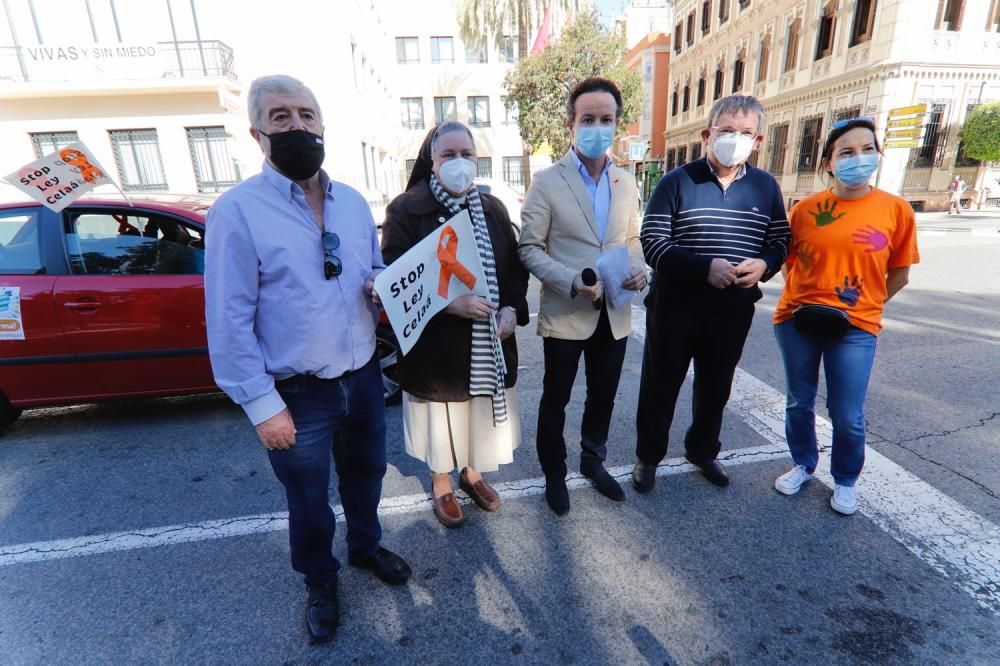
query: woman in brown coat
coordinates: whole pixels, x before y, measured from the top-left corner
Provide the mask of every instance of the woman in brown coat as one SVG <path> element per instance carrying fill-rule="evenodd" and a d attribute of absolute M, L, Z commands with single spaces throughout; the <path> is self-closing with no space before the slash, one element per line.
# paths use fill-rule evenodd
<path fill-rule="evenodd" d="M 499 464 L 510 463 L 521 436 L 515 387 L 518 363 L 514 327 L 528 324 L 526 295 L 528 275 L 518 259 L 516 235 L 504 205 L 492 195 L 478 192 L 473 182 L 476 171 L 476 150 L 471 132 L 461 123 L 449 121 L 432 130 L 425 140 L 406 191 L 388 206 L 382 232 L 382 256 L 388 265 L 461 210 L 469 210 L 491 298 L 469 295 L 459 297 L 429 321 L 416 344 L 399 362 L 399 377 L 403 392 L 404 429 L 407 453 L 426 462 L 432 473 L 432 493 L 436 518 L 449 527 L 461 525 L 465 517 L 453 494 L 450 472 L 459 469 L 460 487 L 482 508 L 492 512 L 500 507 L 500 498 L 482 477 L 482 472 L 497 471 Z"/>

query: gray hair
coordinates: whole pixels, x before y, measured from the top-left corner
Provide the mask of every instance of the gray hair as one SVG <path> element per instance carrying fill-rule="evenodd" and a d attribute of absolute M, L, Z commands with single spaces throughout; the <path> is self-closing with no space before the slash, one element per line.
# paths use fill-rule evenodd
<path fill-rule="evenodd" d="M 765 111 L 759 100 L 753 96 L 731 95 L 717 100 L 712 106 L 708 116 L 708 128 L 714 127 L 719 115 L 728 114 L 736 115 L 740 113 L 748 114 L 752 112 L 757 114 L 759 118 L 758 127 L 758 133 L 763 133 L 765 126 Z"/>
<path fill-rule="evenodd" d="M 464 131 L 469 138 L 475 149 L 475 141 L 469 128 L 461 122 L 452 120 L 440 124 L 435 130 L 431 139 L 431 155 L 435 153 L 439 138 L 446 134 L 459 131 Z"/>
<path fill-rule="evenodd" d="M 262 106 L 264 96 L 271 93 L 286 94 L 296 94 L 304 91 L 311 99 L 318 117 L 322 120 L 322 114 L 317 100 L 313 92 L 304 84 L 296 78 L 285 75 L 268 75 L 257 78 L 251 83 L 248 95 L 248 113 L 252 126 L 259 129 L 265 121 L 264 115 L 266 111 Z"/>

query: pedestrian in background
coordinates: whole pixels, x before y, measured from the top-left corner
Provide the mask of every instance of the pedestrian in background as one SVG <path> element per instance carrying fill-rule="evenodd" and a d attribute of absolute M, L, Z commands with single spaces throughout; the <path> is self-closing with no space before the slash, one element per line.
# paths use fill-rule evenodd
<path fill-rule="evenodd" d="M 793 496 L 812 477 L 818 463 L 815 411 L 819 366 L 822 361 L 826 379 L 828 413 L 833 426 L 831 472 L 836 485 L 829 503 L 835 511 L 849 516 L 857 510 L 856 483 L 861 472 L 865 453 L 865 423 L 864 404 L 885 303 L 907 285 L 910 266 L 919 261 L 914 211 L 905 200 L 869 185 L 881 152 L 872 118 L 864 117 L 835 122 L 825 142 L 819 167 L 820 177 L 833 177 L 833 187 L 800 201 L 790 212 L 792 247 L 787 264 L 786 283 L 774 316 L 774 329 L 784 364 L 787 390 L 785 434 L 795 466 L 775 480 L 776 491 Z"/>
<path fill-rule="evenodd" d="M 513 461 L 513 452 L 520 442 L 520 424 L 516 389 L 518 358 L 514 329 L 529 322 L 526 294 L 528 276 L 517 256 L 517 243 L 510 218 L 500 199 L 478 191 L 473 181 L 477 170 L 477 155 L 473 138 L 467 126 L 451 120 L 430 131 L 412 172 L 409 188 L 390 203 L 382 230 L 382 251 L 385 261 L 390 264 L 463 209 L 470 214 L 490 296 L 460 295 L 429 321 L 414 346 L 398 363 L 399 379 L 403 392 L 403 422 L 407 453 L 425 462 L 432 472 L 433 514 L 447 527 L 456 527 L 464 521 L 463 511 L 454 498 L 450 473 L 459 469 L 459 486 L 484 510 L 497 511 L 502 499 L 481 475 Z"/>
<path fill-rule="evenodd" d="M 950 183 L 949 188 L 950 194 L 948 215 L 951 215 L 953 210 L 957 214 L 961 214 L 961 199 L 966 186 L 963 180 L 959 175 L 955 175 Z"/>
<path fill-rule="evenodd" d="M 608 154 L 623 109 L 621 93 L 615 84 L 607 79 L 590 78 L 576 85 L 569 95 L 567 124 L 573 137 L 573 145 L 558 163 L 534 175 L 522 208 L 522 228 L 519 253 L 526 268 L 542 282 L 537 331 L 543 337 L 544 363 L 543 393 L 538 413 L 537 452 L 546 479 L 545 500 L 558 516 L 571 510 L 566 478 L 565 412 L 582 354 L 586 373 L 586 397 L 581 428 L 581 473 L 592 480 L 598 491 L 617 502 L 625 499 L 621 487 L 604 468 L 610 422 L 631 325 L 631 308 L 629 303 L 613 309 L 602 296 L 604 286 L 593 269 L 602 251 L 626 246 L 631 266 L 621 288 L 637 292 L 645 288 L 647 279 L 638 239 L 638 215 L 635 180 L 631 174 L 613 164 Z"/>
<path fill-rule="evenodd" d="M 733 378 L 754 316 L 754 303 L 763 296 L 757 284 L 776 274 L 786 257 L 789 231 L 781 189 L 771 174 L 746 163 L 763 138 L 765 111 L 756 97 L 731 95 L 714 102 L 701 135 L 706 156 L 675 168 L 660 180 L 646 209 L 640 238 L 647 262 L 655 271 L 647 301 L 646 335 L 637 416 L 637 458 L 632 477 L 633 486 L 642 493 L 653 489 L 657 464 L 665 457 L 676 401 L 692 360 L 694 364 L 692 420 L 685 437 L 685 456 L 713 485 L 728 486 L 729 476 L 717 457 L 721 448 L 720 435 L 724 409 L 730 395 Z"/>
<path fill-rule="evenodd" d="M 286 490 L 292 568 L 303 575 L 308 589 L 306 624 L 313 642 L 330 641 L 339 623 L 337 584 L 339 562 L 331 553 L 336 521 L 329 503 L 330 457 L 334 459 L 347 527 L 348 563 L 369 570 L 386 583 L 405 584 L 412 571 L 401 558 L 380 545 L 381 529 L 377 513 L 386 462 L 383 388 L 375 346 L 376 307 L 371 299 L 374 276 L 383 267 L 370 208 L 360 192 L 333 180 L 320 168 L 325 158 L 322 115 L 313 93 L 299 81 L 287 76 L 266 76 L 252 82 L 248 95 L 250 133 L 266 156 L 262 172 L 223 194 L 208 212 L 205 289 L 209 353 L 216 383 L 243 408 L 254 425 L 274 472 Z"/>

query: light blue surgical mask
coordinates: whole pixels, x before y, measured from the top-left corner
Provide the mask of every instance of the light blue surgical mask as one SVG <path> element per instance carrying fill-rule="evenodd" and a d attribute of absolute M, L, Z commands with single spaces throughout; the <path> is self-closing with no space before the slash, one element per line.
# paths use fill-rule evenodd
<path fill-rule="evenodd" d="M 615 125 L 597 125 L 595 126 L 577 126 L 575 144 L 578 151 L 589 159 L 597 159 L 603 155 L 611 145 L 614 137 Z"/>
<path fill-rule="evenodd" d="M 871 153 L 855 155 L 850 157 L 839 159 L 833 164 L 834 176 L 847 187 L 858 187 L 866 183 L 878 167 L 878 154 Z"/>

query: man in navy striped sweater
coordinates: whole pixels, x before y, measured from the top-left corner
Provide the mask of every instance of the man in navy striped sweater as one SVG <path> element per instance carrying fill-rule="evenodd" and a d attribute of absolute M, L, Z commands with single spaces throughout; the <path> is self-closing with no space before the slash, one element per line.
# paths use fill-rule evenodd
<path fill-rule="evenodd" d="M 736 369 L 753 318 L 755 302 L 763 296 L 757 282 L 768 279 L 779 270 L 788 252 L 789 230 L 780 186 L 769 173 L 746 163 L 753 149 L 762 142 L 765 114 L 759 100 L 749 96 L 731 96 L 718 100 L 710 110 L 708 126 L 700 132 L 707 156 L 675 168 L 661 179 L 648 204 L 639 234 L 646 261 L 656 271 L 646 302 L 647 326 L 637 418 L 637 460 L 631 482 L 642 493 L 654 487 L 656 467 L 665 456 L 676 400 L 690 364 L 694 360 L 693 419 L 685 437 L 685 458 L 700 468 L 706 479 L 719 486 L 729 485 L 728 475 L 717 459 L 722 419 Z"/>

